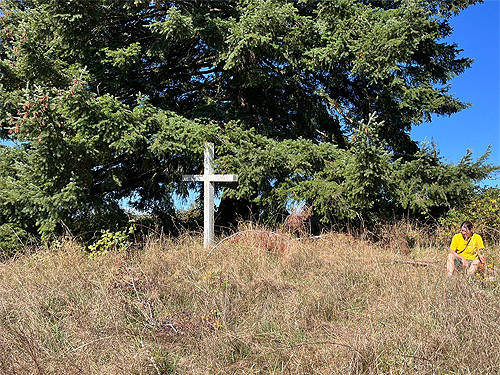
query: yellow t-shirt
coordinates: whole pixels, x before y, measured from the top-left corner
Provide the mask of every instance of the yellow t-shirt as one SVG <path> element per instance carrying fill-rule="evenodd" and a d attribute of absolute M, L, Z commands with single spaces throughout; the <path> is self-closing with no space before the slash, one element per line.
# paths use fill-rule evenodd
<path fill-rule="evenodd" d="M 463 257 L 468 260 L 472 260 L 477 259 L 477 251 L 480 249 L 484 249 L 484 245 L 481 236 L 477 234 L 473 234 L 470 241 L 464 239 L 461 233 L 454 235 L 451 243 L 450 248 Z"/>

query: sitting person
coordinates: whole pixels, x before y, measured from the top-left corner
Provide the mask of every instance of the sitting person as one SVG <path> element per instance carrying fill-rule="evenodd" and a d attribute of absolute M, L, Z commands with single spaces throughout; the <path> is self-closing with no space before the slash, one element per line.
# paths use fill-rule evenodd
<path fill-rule="evenodd" d="M 461 226 L 461 233 L 455 235 L 453 238 L 451 243 L 447 260 L 447 269 L 448 277 L 451 277 L 456 267 L 457 268 L 466 268 L 468 276 L 476 273 L 478 265 L 482 263 L 481 259 L 484 259 L 484 245 L 481 236 L 472 232 L 473 226 L 470 221 L 464 221 Z"/>

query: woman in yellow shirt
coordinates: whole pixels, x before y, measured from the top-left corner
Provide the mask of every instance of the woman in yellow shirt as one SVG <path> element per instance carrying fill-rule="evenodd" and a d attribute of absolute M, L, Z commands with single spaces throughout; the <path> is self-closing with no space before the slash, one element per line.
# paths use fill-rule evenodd
<path fill-rule="evenodd" d="M 484 245 L 481 236 L 472 232 L 473 226 L 470 221 L 464 221 L 461 226 L 461 233 L 455 235 L 452 240 L 449 251 L 447 262 L 447 269 L 448 277 L 451 277 L 455 269 L 463 267 L 467 270 L 467 274 L 471 275 L 475 274 L 478 266 L 481 262 L 480 257 L 483 257 Z"/>

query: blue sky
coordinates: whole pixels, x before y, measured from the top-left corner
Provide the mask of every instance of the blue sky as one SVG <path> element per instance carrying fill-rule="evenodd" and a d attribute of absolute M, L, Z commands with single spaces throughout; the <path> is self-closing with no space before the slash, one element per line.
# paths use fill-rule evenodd
<path fill-rule="evenodd" d="M 473 157 L 477 158 L 485 152 L 488 145 L 492 145 L 492 153 L 488 162 L 500 166 L 500 61 L 500 0 L 485 0 L 483 4 L 477 4 L 466 9 L 457 16 L 451 19 L 451 24 L 454 30 L 452 34 L 446 41 L 457 43 L 462 52 L 460 56 L 475 59 L 473 66 L 451 81 L 451 92 L 464 102 L 472 103 L 471 107 L 449 117 L 434 117 L 432 122 L 416 126 L 411 132 L 412 139 L 420 141 L 434 141 L 441 155 L 446 162 L 458 163 L 468 148 L 473 149 Z M 500 179 L 486 181 L 483 185 L 490 186 L 500 185 Z"/>

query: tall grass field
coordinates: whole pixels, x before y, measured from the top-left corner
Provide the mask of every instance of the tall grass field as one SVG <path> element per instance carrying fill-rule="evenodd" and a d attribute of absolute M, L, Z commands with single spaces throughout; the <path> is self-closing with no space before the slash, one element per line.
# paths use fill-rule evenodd
<path fill-rule="evenodd" d="M 387 242 L 373 242 L 354 236 L 332 232 L 318 237 L 298 239 L 285 233 L 245 230 L 224 240 L 210 250 L 203 249 L 201 237 L 186 235 L 173 240 L 157 236 L 129 253 L 116 251 L 92 257 L 74 241 L 66 241 L 58 248 L 27 252 L 0 263 L 0 374 L 372 374 L 500 374 L 500 290 L 496 282 L 482 276 L 468 277 L 460 272 L 448 280 L 445 268 L 447 245 L 431 241 L 417 241 L 409 254 L 403 255 Z M 488 254 L 498 253 L 499 247 L 489 246 Z"/>

